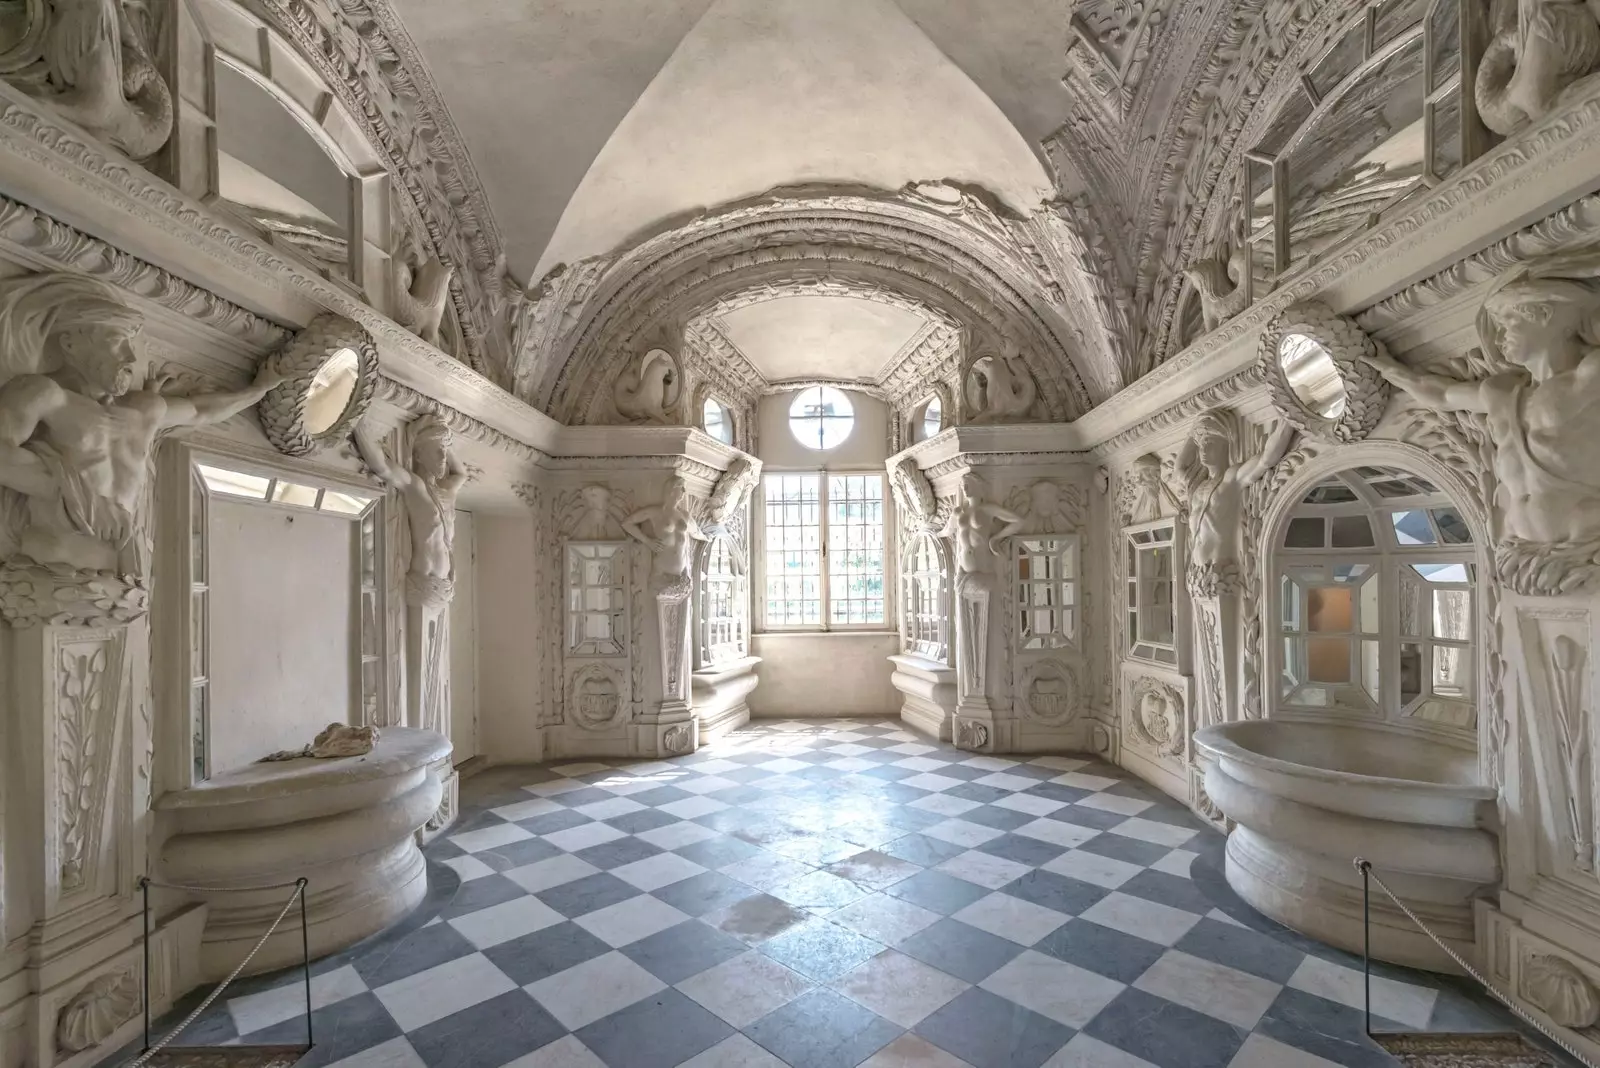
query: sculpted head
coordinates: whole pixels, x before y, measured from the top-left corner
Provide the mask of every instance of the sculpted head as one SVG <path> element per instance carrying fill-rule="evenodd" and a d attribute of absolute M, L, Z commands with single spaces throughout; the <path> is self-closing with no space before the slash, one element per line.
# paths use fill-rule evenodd
<path fill-rule="evenodd" d="M 1572 368 L 1586 348 L 1600 341 L 1600 293 L 1584 283 L 1563 279 L 1512 282 L 1491 295 L 1484 303 L 1484 313 L 1497 330 L 1500 351 L 1506 359 L 1525 368 L 1537 382 Z"/>
<path fill-rule="evenodd" d="M 121 396 L 133 387 L 139 363 L 135 343 L 144 326 L 142 315 L 125 304 L 113 289 L 97 281 L 73 275 L 51 274 L 32 276 L 0 284 L 0 358 L 9 374 L 38 373 L 67 375 L 70 387 L 93 396 Z"/>
<path fill-rule="evenodd" d="M 1048 480 L 1040 480 L 1030 488 L 1031 507 L 1035 515 L 1044 516 L 1053 516 L 1060 511 L 1060 488 L 1055 482 Z"/>
<path fill-rule="evenodd" d="M 675 512 L 687 511 L 688 489 L 685 481 L 682 477 L 674 476 L 668 481 L 665 491 L 662 504 L 663 509 Z"/>
<path fill-rule="evenodd" d="M 430 414 L 420 418 L 413 430 L 413 472 L 430 481 L 442 479 L 448 472 L 449 453 L 453 440 L 452 431 L 439 417 Z"/>
<path fill-rule="evenodd" d="M 582 488 L 580 494 L 586 508 L 593 513 L 604 513 L 609 509 L 610 491 L 607 487 L 597 484 L 591 484 Z"/>
<path fill-rule="evenodd" d="M 1220 414 L 1213 411 L 1202 414 L 1197 420 L 1191 432 L 1199 458 L 1209 477 L 1216 478 L 1225 472 L 1231 464 L 1231 435 L 1228 427 Z"/>

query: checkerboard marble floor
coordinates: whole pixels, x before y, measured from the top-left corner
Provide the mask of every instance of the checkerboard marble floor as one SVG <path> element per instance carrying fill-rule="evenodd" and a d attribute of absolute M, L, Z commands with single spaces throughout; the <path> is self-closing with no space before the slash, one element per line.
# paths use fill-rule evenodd
<path fill-rule="evenodd" d="M 427 848 L 436 884 L 424 909 L 401 927 L 320 965 L 312 983 L 318 1044 L 303 1064 L 355 1068 L 855 1068 L 1039 1068 L 1362 1068 L 1395 1063 L 1363 1037 L 1360 960 L 1296 936 L 1252 912 L 1228 890 L 1221 876 L 1221 837 L 1161 793 L 1107 764 L 1072 756 L 982 757 L 919 737 L 895 721 L 760 722 L 684 759 L 654 762 L 578 762 L 491 771 L 468 782 L 459 826 Z M 1508 1019 L 1447 980 L 1385 967 L 1373 987 L 1380 1028 L 1505 1030 Z M 261 980 L 216 1008 L 188 1041 L 291 1042 L 304 1031 L 298 975 Z"/>

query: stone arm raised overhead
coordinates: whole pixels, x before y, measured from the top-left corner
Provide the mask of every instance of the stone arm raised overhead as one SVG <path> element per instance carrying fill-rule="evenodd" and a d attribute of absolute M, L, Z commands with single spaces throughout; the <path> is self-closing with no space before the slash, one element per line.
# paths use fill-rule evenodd
<path fill-rule="evenodd" d="M 398 465 L 391 465 L 384 453 L 383 448 L 373 436 L 370 429 L 363 423 L 356 427 L 353 436 L 358 451 L 363 461 L 383 483 L 401 489 L 409 485 L 413 477 L 411 473 Z M 463 467 L 462 474 L 464 481 L 465 473 Z M 455 470 L 452 466 L 452 478 Z"/>
<path fill-rule="evenodd" d="M 1268 439 L 1260 453 L 1240 466 L 1238 476 L 1239 482 L 1244 485 L 1253 484 L 1280 461 L 1287 452 L 1294 435 L 1294 427 L 1286 420 L 1280 420 L 1269 435 Z"/>
<path fill-rule="evenodd" d="M 251 385 L 244 390 L 206 393 L 183 397 L 168 396 L 148 391 L 145 396 L 159 398 L 164 406 L 158 417 L 161 429 L 211 425 L 223 422 L 259 402 L 265 394 L 285 379 L 269 359 L 261 367 Z"/>
<path fill-rule="evenodd" d="M 656 507 L 647 507 L 634 512 L 621 521 L 620 525 L 625 533 L 631 538 L 637 541 L 654 551 L 660 551 L 661 543 L 659 539 L 645 534 L 641 524 L 647 522 L 655 523 Z"/>
<path fill-rule="evenodd" d="M 998 546 L 1002 541 L 1020 530 L 1024 522 L 1024 518 L 1015 512 L 996 504 L 985 502 L 979 505 L 979 513 L 1003 524 L 1000 530 L 989 539 L 988 544 L 991 553 L 999 554 Z"/>
<path fill-rule="evenodd" d="M 1485 413 L 1489 409 L 1485 391 L 1486 382 L 1465 382 L 1444 376 L 1419 372 L 1409 368 L 1390 357 L 1373 354 L 1363 358 L 1392 384 L 1410 395 L 1423 405 L 1436 410 Z"/>

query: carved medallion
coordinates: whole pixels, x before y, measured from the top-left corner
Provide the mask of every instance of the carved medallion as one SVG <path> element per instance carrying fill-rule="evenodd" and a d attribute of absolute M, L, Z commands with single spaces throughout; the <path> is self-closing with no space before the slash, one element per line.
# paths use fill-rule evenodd
<path fill-rule="evenodd" d="M 1352 321 L 1317 302 L 1303 302 L 1286 308 L 1260 335 L 1258 360 L 1275 406 L 1287 421 L 1309 437 L 1334 443 L 1358 442 L 1364 439 L 1382 418 L 1389 396 L 1388 385 L 1369 359 L 1384 354 L 1381 346 Z"/>
<path fill-rule="evenodd" d="M 273 446 L 286 455 L 299 456 L 348 437 L 371 402 L 379 368 L 377 348 L 371 335 L 359 324 L 330 312 L 314 318 L 273 360 L 284 381 L 267 392 L 257 408 L 263 431 Z"/>
<path fill-rule="evenodd" d="M 598 665 L 589 665 L 580 669 L 572 678 L 569 684 L 568 710 L 574 722 L 587 730 L 602 730 L 612 727 L 619 721 L 623 706 L 619 681 L 608 668 Z"/>
<path fill-rule="evenodd" d="M 1043 660 L 1030 665 L 1024 674 L 1021 689 L 1023 710 L 1038 721 L 1054 725 L 1064 724 L 1076 716 L 1080 710 L 1080 691 L 1076 675 L 1069 666 L 1055 660 Z"/>
<path fill-rule="evenodd" d="M 1138 743 L 1162 756 L 1176 756 L 1182 752 L 1185 744 L 1185 703 L 1182 694 L 1172 684 L 1154 676 L 1142 676 L 1132 681 L 1128 691 L 1127 722 L 1131 735 Z"/>

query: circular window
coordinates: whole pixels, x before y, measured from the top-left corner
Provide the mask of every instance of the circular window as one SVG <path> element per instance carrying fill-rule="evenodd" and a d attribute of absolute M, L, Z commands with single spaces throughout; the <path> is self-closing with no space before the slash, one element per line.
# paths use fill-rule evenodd
<path fill-rule="evenodd" d="M 797 394 L 791 405 L 789 422 L 792 433 L 802 445 L 814 450 L 830 450 L 843 443 L 850 435 L 854 421 L 852 404 L 841 390 L 827 386 L 819 386 L 806 389 Z"/>
<path fill-rule="evenodd" d="M 703 429 L 711 437 L 725 444 L 733 445 L 733 423 L 731 413 L 726 406 L 713 398 L 706 398 L 703 407 Z"/>

